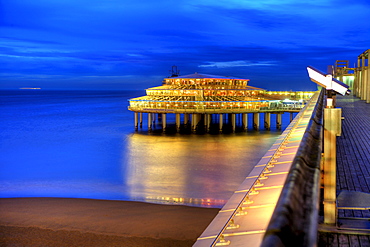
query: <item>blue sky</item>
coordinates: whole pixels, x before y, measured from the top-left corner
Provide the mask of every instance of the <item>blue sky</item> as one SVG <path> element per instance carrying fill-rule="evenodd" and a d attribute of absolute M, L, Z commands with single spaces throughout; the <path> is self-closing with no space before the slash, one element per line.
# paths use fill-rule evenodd
<path fill-rule="evenodd" d="M 138 1 L 120 0 L 0 0 L 0 88 L 40 87 L 47 89 L 140 89 L 160 85 L 163 78 L 168 76 L 172 65 L 177 65 L 182 75 L 190 74 L 195 72 L 251 79 L 250 85 L 273 90 L 314 90 L 315 86 L 308 78 L 305 66 L 310 65 L 325 71 L 328 65 L 334 64 L 336 60 L 350 60 L 351 66 L 355 63 L 358 55 L 370 48 L 370 2 L 366 0 L 345 1 L 341 0 L 306 1 L 286 0 L 261 0 L 257 1 L 223 0 L 155 0 L 144 0 Z"/>

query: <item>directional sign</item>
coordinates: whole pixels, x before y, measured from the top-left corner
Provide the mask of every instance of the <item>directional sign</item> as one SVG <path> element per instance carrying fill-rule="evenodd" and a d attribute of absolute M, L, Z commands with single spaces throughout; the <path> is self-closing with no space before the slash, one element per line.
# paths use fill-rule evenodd
<path fill-rule="evenodd" d="M 314 82 L 328 90 L 332 90 L 342 95 L 348 94 L 350 93 L 349 86 L 340 81 L 336 79 L 330 74 L 326 74 L 323 72 L 311 66 L 308 66 L 307 68 L 310 79 Z"/>

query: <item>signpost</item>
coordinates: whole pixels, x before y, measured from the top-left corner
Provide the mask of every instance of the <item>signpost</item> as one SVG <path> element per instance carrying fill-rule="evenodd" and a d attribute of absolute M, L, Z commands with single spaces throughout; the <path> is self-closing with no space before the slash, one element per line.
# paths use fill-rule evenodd
<path fill-rule="evenodd" d="M 327 224 L 335 225 L 337 221 L 336 192 L 336 136 L 341 136 L 341 108 L 335 108 L 335 103 L 333 97 L 335 98 L 335 94 L 338 93 L 342 95 L 350 94 L 349 86 L 336 79 L 330 74 L 326 74 L 308 65 L 307 69 L 310 79 L 314 82 L 326 89 L 327 96 L 326 105 L 324 112 L 324 150 L 322 170 L 324 175 L 323 179 L 324 187 L 324 223 Z"/>

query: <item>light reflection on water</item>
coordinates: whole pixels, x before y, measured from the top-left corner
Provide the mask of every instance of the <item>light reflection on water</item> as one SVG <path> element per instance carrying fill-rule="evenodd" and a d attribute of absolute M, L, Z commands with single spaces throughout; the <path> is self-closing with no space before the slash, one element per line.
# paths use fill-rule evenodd
<path fill-rule="evenodd" d="M 127 186 L 131 197 L 151 202 L 168 203 L 177 203 L 217 207 L 221 207 L 237 188 L 267 150 L 275 141 L 278 135 L 265 132 L 254 132 L 229 135 L 174 135 L 176 136 L 134 134 L 128 138 L 127 175 Z"/>
<path fill-rule="evenodd" d="M 209 207 L 221 207 L 248 174 L 260 158 L 275 141 L 281 132 L 276 130 L 266 131 L 249 131 L 244 133 L 213 135 L 199 135 L 148 133 L 145 129 L 135 132 L 133 126 L 133 114 L 127 110 L 127 98 L 134 97 L 138 92 L 47 92 L 36 90 L 40 92 L 8 92 L 0 94 L 0 197 L 65 197 L 122 200 L 134 200 L 158 203 L 180 204 Z M 283 123 L 288 121 L 283 117 Z"/>

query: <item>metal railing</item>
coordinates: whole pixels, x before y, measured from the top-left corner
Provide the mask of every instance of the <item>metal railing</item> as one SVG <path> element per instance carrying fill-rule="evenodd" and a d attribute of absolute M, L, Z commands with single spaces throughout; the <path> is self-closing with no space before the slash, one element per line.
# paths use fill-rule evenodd
<path fill-rule="evenodd" d="M 280 156 L 285 147 L 287 141 L 290 137 L 291 134 L 300 122 L 296 120 L 293 125 L 289 131 L 282 140 L 279 146 L 268 161 L 267 161 L 266 165 L 258 175 L 256 179 L 249 189 L 230 216 L 221 230 L 211 245 L 212 247 L 217 245 L 220 243 L 224 243 L 228 241 L 224 239 L 224 231 L 229 227 L 234 225 L 233 221 L 235 216 L 239 214 L 242 215 L 243 213 L 242 205 L 249 202 L 249 196 L 258 193 L 257 189 L 261 184 L 261 180 L 266 179 L 266 174 L 271 172 L 268 168 L 274 167 L 274 163 L 276 163 L 276 158 Z M 302 117 L 302 114 L 296 118 Z"/>
<path fill-rule="evenodd" d="M 301 145 L 298 149 L 282 191 L 271 219 L 264 236 L 261 246 L 264 247 L 290 246 L 316 246 L 317 240 L 318 215 L 319 195 L 320 167 L 322 148 L 323 124 L 323 98 L 324 90 L 322 90 L 310 120 L 309 125 L 303 137 Z"/>
<path fill-rule="evenodd" d="M 209 102 L 189 101 L 172 102 L 150 101 L 146 102 L 145 101 L 141 102 L 130 102 L 129 110 L 137 112 L 143 112 L 180 113 L 202 113 L 206 114 L 221 113 L 241 113 L 264 112 L 283 112 L 285 111 L 298 112 L 306 105 L 302 102 L 298 102 L 294 104 L 272 103 L 267 101 L 247 102 L 229 102 L 213 101 Z"/>
<path fill-rule="evenodd" d="M 198 247 L 227 245 L 234 246 L 244 246 L 245 241 L 251 241 L 250 246 L 258 246 L 262 243 L 263 247 L 272 246 L 314 246 L 317 229 L 317 216 L 318 190 L 319 167 L 321 154 L 322 112 L 322 92 L 313 96 L 309 103 L 300 112 L 269 151 L 264 156 L 225 205 L 216 217 L 198 239 L 194 246 Z M 260 207 L 267 207 L 260 211 L 253 211 Z M 293 198 L 287 196 L 293 189 Z M 299 166 L 303 164 L 307 164 L 304 169 Z M 286 203 L 281 209 L 282 202 Z M 291 183 L 293 179 L 295 183 Z"/>

